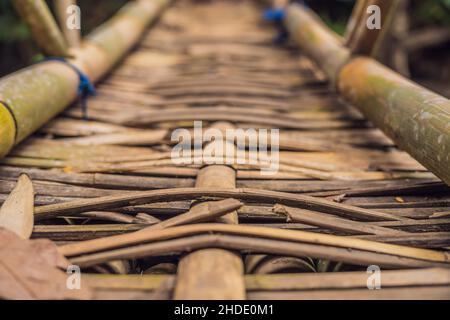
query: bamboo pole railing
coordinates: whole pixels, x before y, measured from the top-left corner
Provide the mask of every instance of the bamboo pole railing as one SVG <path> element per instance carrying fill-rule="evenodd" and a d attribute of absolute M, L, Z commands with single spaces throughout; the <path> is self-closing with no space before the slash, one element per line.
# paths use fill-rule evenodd
<path fill-rule="evenodd" d="M 67 26 L 68 12 L 71 6 L 77 5 L 77 0 L 54 0 L 54 6 L 59 24 L 63 34 L 70 48 L 71 47 L 79 47 L 81 40 L 81 35 L 80 30 L 76 29 L 71 29 Z"/>
<path fill-rule="evenodd" d="M 397 8 L 402 0 L 392 0 L 388 1 L 384 0 L 358 0 L 356 4 L 348 25 L 347 27 L 346 44 L 351 50 L 353 54 L 361 54 L 376 57 L 386 35 L 391 28 L 394 14 Z M 369 16 L 367 9 L 371 6 L 378 6 L 380 9 L 381 29 L 369 29 L 366 23 Z"/>
<path fill-rule="evenodd" d="M 71 65 L 62 61 L 46 61 L 32 66 L 0 79 L 0 131 L 1 135 L 0 150 L 0 157 L 5 156 L 11 149 L 72 103 L 78 95 L 80 81 L 79 75 L 72 66 L 74 66 L 90 78 L 91 82 L 96 82 L 110 70 L 137 41 L 149 23 L 154 20 L 170 0 L 136 0 L 128 3 L 112 18 L 89 35 L 82 43 L 80 47 L 71 49 L 70 55 L 74 57 L 69 60 Z"/>
<path fill-rule="evenodd" d="M 366 117 L 413 157 L 445 182 L 450 185 L 450 101 L 443 97 L 414 83 L 370 58 L 358 57 L 352 57 L 350 50 L 322 23 L 317 15 L 307 8 L 296 4 L 292 4 L 286 8 L 285 24 L 289 31 L 293 40 L 307 54 L 322 68 L 328 77 L 336 86 L 339 93 L 348 101 L 360 109 Z"/>

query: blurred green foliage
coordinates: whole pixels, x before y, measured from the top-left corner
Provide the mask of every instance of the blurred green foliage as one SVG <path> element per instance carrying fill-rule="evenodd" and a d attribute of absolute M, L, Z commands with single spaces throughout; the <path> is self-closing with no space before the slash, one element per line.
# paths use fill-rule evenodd
<path fill-rule="evenodd" d="M 18 40 L 23 40 L 28 39 L 30 35 L 28 30 L 24 23 L 19 20 L 12 7 L 10 0 L 0 0 L 0 42 L 10 42 Z"/>
<path fill-rule="evenodd" d="M 450 26 L 450 0 L 411 0 L 410 6 L 411 20 L 412 29 L 431 25 L 440 26 Z M 332 2 L 329 0 L 306 0 L 305 2 L 317 12 L 321 15 L 325 22 L 336 32 L 342 35 L 345 32 L 347 21 L 352 11 L 355 0 L 336 0 Z"/>

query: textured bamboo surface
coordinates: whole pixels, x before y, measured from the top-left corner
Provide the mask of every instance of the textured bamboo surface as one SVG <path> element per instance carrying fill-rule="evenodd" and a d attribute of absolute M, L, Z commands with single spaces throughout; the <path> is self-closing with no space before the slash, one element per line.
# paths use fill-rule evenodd
<path fill-rule="evenodd" d="M 53 239 L 58 245 L 59 251 L 73 263 L 82 266 L 83 282 L 90 285 L 95 299 L 172 299 L 177 298 L 296 299 L 450 299 L 450 188 L 406 153 L 366 120 L 356 109 L 340 100 L 318 67 L 301 52 L 287 45 L 280 46 L 273 43 L 277 29 L 261 20 L 263 7 L 256 1 L 200 1 L 180 0 L 171 5 L 130 54 L 98 86 L 98 95 L 89 100 L 89 120 L 84 120 L 79 106 L 74 105 L 15 148 L 0 164 L 0 204 L 7 199 L 21 174 L 26 173 L 33 183 L 35 196 L 35 222 L 32 239 Z M 271 178 L 260 174 L 259 168 L 243 165 L 224 166 L 176 165 L 171 161 L 171 132 L 178 128 L 192 129 L 194 120 L 202 120 L 205 127 L 280 128 L 280 171 Z M 382 290 L 367 289 L 368 265 L 379 265 L 382 271 Z"/>

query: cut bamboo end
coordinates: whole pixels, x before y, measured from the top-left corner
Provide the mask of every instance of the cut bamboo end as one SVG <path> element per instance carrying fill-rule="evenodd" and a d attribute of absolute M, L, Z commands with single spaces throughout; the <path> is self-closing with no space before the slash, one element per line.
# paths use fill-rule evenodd
<path fill-rule="evenodd" d="M 101 51 L 101 53 L 94 56 L 101 56 L 102 63 L 99 65 L 90 63 L 94 66 L 94 70 L 91 68 L 93 75 L 93 81 L 100 79 L 107 71 L 119 61 L 125 52 L 131 49 L 133 45 L 137 42 L 147 26 L 161 11 L 170 1 L 166 0 L 151 1 L 145 0 L 141 0 L 128 3 L 110 20 L 98 28 L 88 36 L 85 41 L 84 46 L 90 48 L 89 51 Z M 88 55 L 86 60 L 92 60 Z"/>
<path fill-rule="evenodd" d="M 14 145 L 16 133 L 16 128 L 14 119 L 10 111 L 4 104 L 0 102 L 0 158 L 4 156 L 11 150 Z"/>
<path fill-rule="evenodd" d="M 233 252 L 217 249 L 209 249 L 207 250 L 200 250 L 189 255 L 182 259 L 179 265 L 178 278 L 175 293 L 175 299 L 180 300 L 195 300 L 199 299 L 212 300 L 244 300 L 246 296 L 244 277 L 244 267 L 242 258 Z M 236 188 L 236 173 L 234 169 L 230 167 L 222 165 L 210 165 L 201 169 L 197 177 L 196 187 L 201 188 L 213 188 L 217 187 L 232 188 Z M 238 215 L 236 210 L 218 219 L 218 222 L 229 224 L 238 224 Z M 212 127 L 219 130 L 224 131 L 228 128 L 234 127 L 231 123 L 225 122 L 217 122 Z M 230 148 L 237 148 L 232 144 Z M 213 144 L 218 142 L 210 142 Z"/>
<path fill-rule="evenodd" d="M 78 95 L 79 85 L 79 76 L 75 70 L 64 62 L 56 61 L 50 61 L 37 64 L 6 77 L 0 80 L 0 100 L 7 101 L 11 114 L 1 108 L 0 119 L 1 128 L 0 157 L 5 156 L 11 149 L 13 145 L 19 143 L 42 126 L 72 103 Z M 96 82 L 109 71 L 134 44 L 142 34 L 149 23 L 154 20 L 161 11 L 169 2 L 168 0 L 137 0 L 129 2 L 117 15 L 100 27 L 79 47 L 72 50 L 75 58 L 70 60 L 70 63 L 86 74 L 92 82 Z M 43 1 L 18 0 L 14 2 L 29 24 L 39 24 L 33 31 L 45 36 L 35 38 L 44 45 L 48 45 L 46 53 L 57 56 L 66 56 L 66 51 L 61 44 L 62 34 L 56 35 L 55 29 L 60 33 L 53 18 L 47 16 L 49 9 Z M 38 13 L 32 10 L 35 6 L 39 6 Z M 49 28 L 52 30 L 42 30 L 41 27 Z"/>

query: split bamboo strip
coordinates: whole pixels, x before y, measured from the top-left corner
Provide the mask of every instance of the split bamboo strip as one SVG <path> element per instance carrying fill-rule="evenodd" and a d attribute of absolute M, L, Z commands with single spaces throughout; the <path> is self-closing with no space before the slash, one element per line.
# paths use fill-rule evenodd
<path fill-rule="evenodd" d="M 44 54 L 51 56 L 57 56 L 64 57 L 68 55 L 68 49 L 67 44 L 56 22 L 53 17 L 49 8 L 44 0 L 13 0 L 12 3 L 19 14 L 29 27 L 35 41 Z"/>
<path fill-rule="evenodd" d="M 54 0 L 53 2 L 56 13 L 60 27 L 65 38 L 70 48 L 71 47 L 79 47 L 81 40 L 81 35 L 80 30 L 76 29 L 70 29 L 67 25 L 67 21 L 69 12 L 68 12 L 71 7 L 77 5 L 77 0 Z"/>
<path fill-rule="evenodd" d="M 6 111 L 1 108 L 0 114 L 8 126 L 3 128 L 5 137 L 15 136 L 15 144 L 19 143 L 74 101 L 77 96 L 79 87 L 79 77 L 75 70 L 63 62 L 55 61 L 46 61 L 17 72 L 0 80 L 0 100 L 9 106 L 11 113 L 10 117 L 3 115 Z M 97 29 L 84 41 L 80 48 L 72 49 L 71 53 L 75 58 L 69 61 L 83 72 L 94 82 L 104 76 L 136 42 L 142 34 L 149 23 L 155 19 L 164 7 L 168 4 L 170 0 L 141 0 L 128 2 L 113 18 Z M 0 155 L 5 155 L 11 150 L 10 142 L 1 142 L 0 147 Z M 16 120 L 16 128 L 11 125 L 11 118 Z"/>
<path fill-rule="evenodd" d="M 19 178 L 16 185 L 0 208 L 0 228 L 4 228 L 13 232 L 22 238 L 27 240 L 31 236 L 34 224 L 34 197 L 35 195 L 33 185 L 31 181 L 27 175 L 23 174 Z"/>
<path fill-rule="evenodd" d="M 440 262 L 434 262 L 400 256 L 355 249 L 350 249 L 337 247 L 303 243 L 294 243 L 290 241 L 283 241 L 242 236 L 216 235 L 208 233 L 199 235 L 135 246 L 82 256 L 71 259 L 72 263 L 81 267 L 89 267 L 121 259 L 136 259 L 169 255 L 177 255 L 195 250 L 201 250 L 194 253 L 202 253 L 205 249 L 218 248 L 229 250 L 236 250 L 253 253 L 258 253 L 300 258 L 309 257 L 313 259 L 323 259 L 357 265 L 364 266 L 375 264 L 383 268 L 423 268 L 438 267 L 447 268 L 448 264 Z M 204 268 L 208 271 L 214 271 L 214 269 Z M 209 287 L 207 282 L 202 288 Z M 223 268 L 223 263 L 216 268 Z M 209 260 L 204 264 L 211 265 Z M 228 279 L 225 283 L 231 283 Z M 231 263 L 226 263 L 231 267 Z"/>
<path fill-rule="evenodd" d="M 450 184 L 450 101 L 445 98 L 422 87 L 404 78 L 400 75 L 369 58 L 351 58 L 348 51 L 323 24 L 315 14 L 308 9 L 298 5 L 290 5 L 287 10 L 286 24 L 297 44 L 324 70 L 331 81 L 337 85 L 341 95 L 360 109 L 366 117 L 381 129 L 402 148 L 418 161 L 448 184 Z"/>

